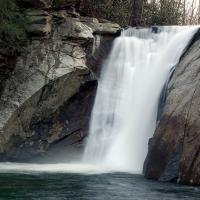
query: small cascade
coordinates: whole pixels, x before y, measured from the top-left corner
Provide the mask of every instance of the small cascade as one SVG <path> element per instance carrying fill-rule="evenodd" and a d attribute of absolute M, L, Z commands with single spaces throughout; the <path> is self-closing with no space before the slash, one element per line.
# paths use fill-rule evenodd
<path fill-rule="evenodd" d="M 147 151 L 147 147 L 148 141 L 155 131 L 158 115 L 158 107 L 162 98 L 161 93 L 173 67 L 175 67 L 189 42 L 198 29 L 197 27 L 177 27 L 172 27 L 132 28 L 123 31 L 121 36 L 115 40 L 112 51 L 103 67 L 100 79 L 95 103 L 92 114 L 88 139 L 83 160 L 86 163 L 96 164 L 100 166 L 106 167 L 115 171 L 119 171 L 141 173 L 143 164 Z"/>
<path fill-rule="evenodd" d="M 92 54 L 94 54 L 97 48 L 98 49 L 99 48 L 101 41 L 101 36 L 99 35 L 94 35 L 94 38 L 92 50 Z"/>

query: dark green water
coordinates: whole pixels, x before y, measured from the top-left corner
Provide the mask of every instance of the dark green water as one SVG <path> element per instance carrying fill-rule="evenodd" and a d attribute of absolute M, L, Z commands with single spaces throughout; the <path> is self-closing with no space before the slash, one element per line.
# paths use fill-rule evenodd
<path fill-rule="evenodd" d="M 0 174 L 0 200 L 72 200 L 142 200 L 178 200 L 176 199 L 196 200 L 200 200 L 200 188 L 195 187 L 179 186 L 174 184 L 160 183 L 145 180 L 142 176 L 126 174 L 114 174 L 92 175 L 66 174 L 14 174 Z"/>

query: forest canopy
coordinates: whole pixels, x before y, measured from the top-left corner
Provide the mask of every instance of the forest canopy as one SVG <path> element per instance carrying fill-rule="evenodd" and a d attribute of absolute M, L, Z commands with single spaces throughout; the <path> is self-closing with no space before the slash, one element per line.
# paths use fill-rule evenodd
<path fill-rule="evenodd" d="M 163 25 L 179 25 L 198 24 L 200 21 L 199 14 L 200 12 L 200 8 L 196 0 L 190 0 L 192 1 L 184 0 L 82 0 L 82 12 L 88 15 L 99 18 L 104 18 L 115 21 L 119 23 L 123 26 L 140 26 Z"/>

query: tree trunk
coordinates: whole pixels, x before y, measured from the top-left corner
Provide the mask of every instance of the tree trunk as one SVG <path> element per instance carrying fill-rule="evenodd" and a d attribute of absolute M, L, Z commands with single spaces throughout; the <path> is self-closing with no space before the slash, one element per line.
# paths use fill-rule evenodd
<path fill-rule="evenodd" d="M 142 20 L 143 8 L 144 4 L 144 0 L 133 0 L 132 5 L 131 19 L 130 22 L 131 20 L 130 24 L 133 26 L 142 26 L 143 24 Z"/>
<path fill-rule="evenodd" d="M 200 24 L 200 0 L 199 0 L 198 5 L 198 24 Z"/>

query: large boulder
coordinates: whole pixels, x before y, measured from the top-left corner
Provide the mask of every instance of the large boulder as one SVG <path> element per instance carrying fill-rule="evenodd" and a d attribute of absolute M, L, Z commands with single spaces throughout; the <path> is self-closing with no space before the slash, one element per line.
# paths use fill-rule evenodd
<path fill-rule="evenodd" d="M 178 65 L 170 82 L 164 112 L 160 122 L 154 135 L 149 142 L 149 151 L 145 162 L 144 169 L 145 177 L 162 181 L 177 181 L 175 182 L 196 185 L 200 185 L 200 118 L 200 84 L 200 40 L 197 40 L 191 47 L 184 56 Z"/>
<path fill-rule="evenodd" d="M 0 101 L 0 110 L 1 114 L 0 119 L 0 143 L 1 159 L 16 159 L 20 160 L 27 159 L 45 151 L 51 144 L 69 134 L 70 135 L 74 130 L 71 124 L 66 124 L 67 119 L 70 123 L 69 114 L 67 115 L 64 123 L 54 118 L 50 120 L 55 113 L 59 112 L 60 107 L 68 103 L 73 96 L 79 92 L 80 88 L 86 84 L 95 80 L 90 70 L 86 65 L 86 57 L 85 48 L 82 44 L 70 40 L 66 41 L 66 35 L 61 37 L 56 30 L 50 39 L 42 41 L 40 40 L 34 40 L 17 60 L 16 66 L 11 76 L 6 82 Z M 80 115 L 71 123 L 73 124 L 77 121 L 83 121 Z M 81 133 L 86 125 L 81 127 L 77 125 L 76 127 Z M 83 112 L 84 107 L 88 107 L 79 102 L 83 106 L 77 112 Z M 85 119 L 88 118 L 89 111 L 85 109 Z M 90 86 L 84 94 L 89 95 Z M 91 106 L 92 100 L 87 99 Z M 63 134 L 64 127 L 68 127 Z M 94 98 L 94 92 L 91 98 Z M 93 34 L 90 31 L 90 36 Z M 73 117 L 73 112 L 70 117 Z M 85 136 L 82 133 L 82 138 Z M 79 40 L 77 35 L 77 41 Z"/>
<path fill-rule="evenodd" d="M 0 77 L 4 83 L 0 86 L 0 161 L 28 161 L 37 158 L 51 157 L 54 155 L 57 159 L 60 152 L 66 156 L 74 154 L 78 154 L 82 151 L 83 141 L 87 134 L 89 121 L 97 86 L 97 76 L 92 70 L 100 71 L 102 59 L 106 57 L 111 46 L 111 42 L 109 48 L 105 48 L 104 44 L 108 37 L 112 42 L 117 35 L 120 29 L 118 25 L 110 23 L 110 30 L 108 24 L 100 23 L 97 19 L 85 18 L 84 20 L 72 10 L 32 9 L 27 9 L 26 13 L 30 19 L 31 25 L 29 32 L 30 39 L 27 46 L 22 52 L 20 56 L 16 58 L 16 64 L 13 62 L 12 70 L 8 70 L 8 74 L 5 74 L 5 70 L 0 71 Z M 97 43 L 96 38 L 100 38 Z M 98 65 L 94 63 L 98 60 Z M 91 58 L 94 62 L 90 63 Z"/>

